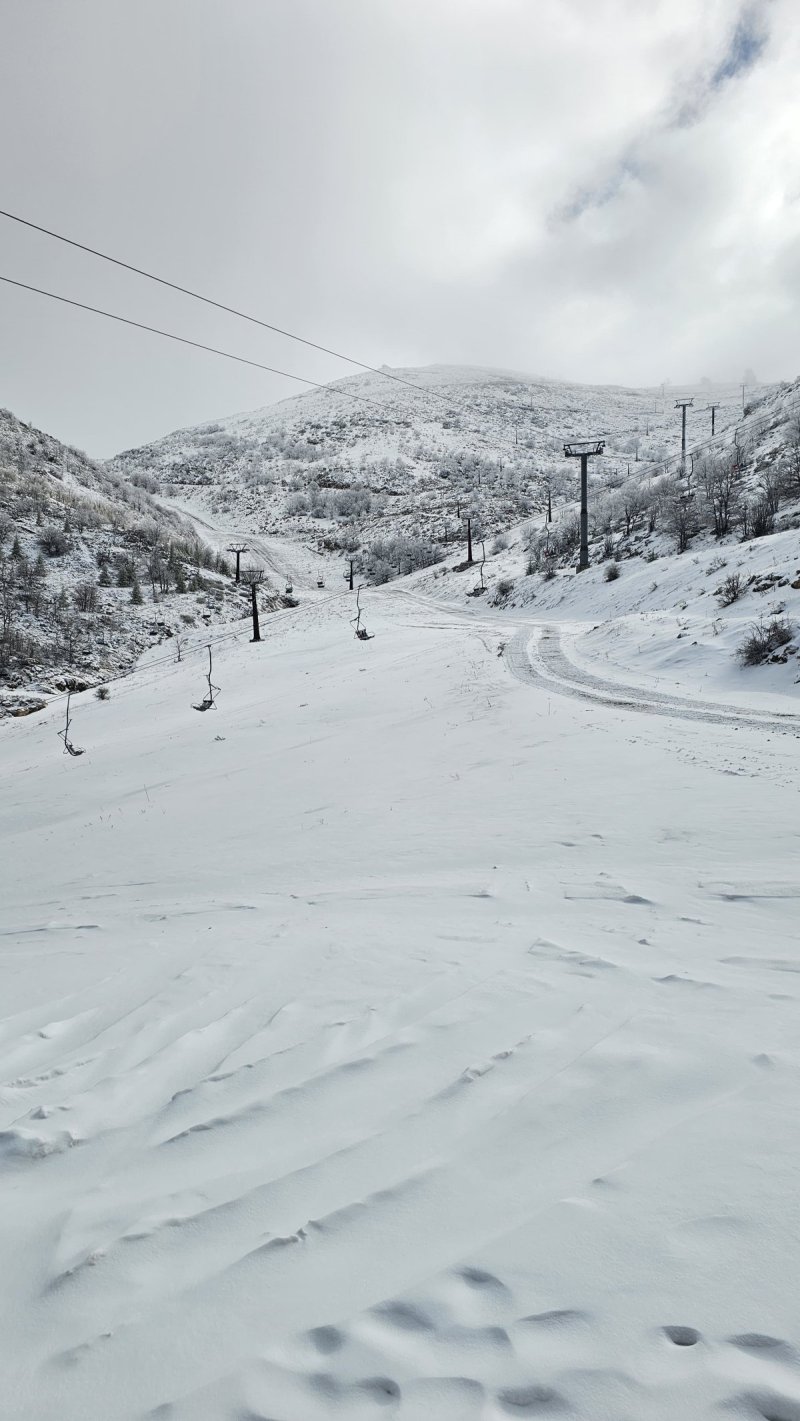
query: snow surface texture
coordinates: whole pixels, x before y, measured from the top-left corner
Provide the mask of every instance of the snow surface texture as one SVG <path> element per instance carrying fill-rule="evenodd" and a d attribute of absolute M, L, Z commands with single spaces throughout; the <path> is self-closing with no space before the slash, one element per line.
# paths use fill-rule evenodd
<path fill-rule="evenodd" d="M 791 698 L 770 694 L 687 718 L 652 697 L 575 697 L 526 612 L 454 612 L 397 588 L 366 594 L 367 644 L 352 637 L 353 598 L 340 591 L 269 619 L 264 643 L 229 642 L 215 649 L 218 710 L 198 716 L 203 658 L 143 668 L 102 705 L 87 694 L 72 701 L 79 761 L 60 755 L 61 706 L 0 728 L 5 787 L 0 816 L 3 873 L 0 1185 L 0 1356 L 3 1417 L 40 1421 L 371 1421 L 506 1421 L 510 1416 L 652 1421 L 725 1416 L 781 1421 L 800 1418 L 800 1207 L 797 1190 L 798 1008 L 797 738 Z"/>

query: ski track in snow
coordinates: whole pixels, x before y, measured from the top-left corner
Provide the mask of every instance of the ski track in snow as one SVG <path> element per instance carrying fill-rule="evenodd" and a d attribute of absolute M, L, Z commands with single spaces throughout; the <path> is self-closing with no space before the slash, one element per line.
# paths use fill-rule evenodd
<path fill-rule="evenodd" d="M 0 1036 L 0 1341 L 5 1417 L 39 1421 L 367 1421 L 502 1421 L 510 1416 L 642 1421 L 725 1416 L 784 1421 L 800 1418 L 800 1347 L 795 1296 L 800 1250 L 797 1192 L 797 761 L 783 718 L 635 691 L 576 668 L 557 635 L 508 616 L 471 618 L 396 591 L 367 598 L 368 646 L 350 636 L 351 601 L 341 593 L 268 621 L 263 645 L 220 648 L 217 718 L 191 716 L 196 665 L 173 666 L 154 684 L 144 672 L 106 705 L 77 698 L 85 755 L 75 766 L 57 755 L 56 712 L 1 732 L 7 791 L 0 814 L 6 912 L 0 955 L 4 991 Z"/>

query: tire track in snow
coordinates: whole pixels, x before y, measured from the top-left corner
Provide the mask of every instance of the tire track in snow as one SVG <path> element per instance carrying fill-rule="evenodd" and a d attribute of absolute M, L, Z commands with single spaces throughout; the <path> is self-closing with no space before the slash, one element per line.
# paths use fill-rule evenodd
<path fill-rule="evenodd" d="M 496 619 L 472 614 L 465 609 L 430 599 L 404 589 L 390 595 L 400 596 L 420 610 L 425 609 L 438 619 L 423 624 L 430 629 L 444 629 L 455 624 L 472 627 L 478 633 L 492 631 L 500 635 L 510 625 L 516 629 L 504 652 L 505 661 L 516 678 L 539 689 L 596 704 L 654 715 L 736 727 L 740 726 L 800 735 L 800 715 L 765 711 L 670 694 L 597 676 L 569 660 L 563 645 L 561 627 L 557 624 L 500 613 Z M 531 657 L 531 641 L 535 641 L 535 651 Z"/>
<path fill-rule="evenodd" d="M 552 624 L 542 626 L 536 639 L 529 626 L 519 629 L 506 648 L 505 657 L 510 670 L 520 680 L 544 690 L 591 703 L 653 715 L 728 726 L 800 735 L 800 716 L 747 710 L 728 705 L 689 699 L 603 679 L 584 670 L 568 659 L 562 644 L 560 627 Z M 533 638 L 536 648 L 531 654 Z"/>

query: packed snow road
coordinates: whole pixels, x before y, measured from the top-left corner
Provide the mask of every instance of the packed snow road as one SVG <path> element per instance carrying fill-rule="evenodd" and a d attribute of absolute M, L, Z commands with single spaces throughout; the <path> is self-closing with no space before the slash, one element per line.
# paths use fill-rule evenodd
<path fill-rule="evenodd" d="M 751 725 L 643 714 L 621 699 L 555 694 L 556 662 L 526 685 L 510 673 L 502 621 L 456 617 L 389 594 L 367 600 L 368 644 L 353 639 L 351 599 L 337 596 L 267 620 L 262 644 L 228 641 L 214 649 L 218 709 L 197 715 L 203 668 L 196 658 L 131 677 L 103 704 L 86 694 L 73 701 L 77 761 L 60 754 L 60 707 L 0 729 L 3 920 L 0 939 L 0 1358 L 4 1417 L 38 1421 L 371 1421 L 501 1421 L 513 1416 L 569 1416 L 585 1421 L 668 1421 L 724 1415 L 790 1421 L 800 1413 L 798 1094 L 797 754 L 794 739 Z"/>

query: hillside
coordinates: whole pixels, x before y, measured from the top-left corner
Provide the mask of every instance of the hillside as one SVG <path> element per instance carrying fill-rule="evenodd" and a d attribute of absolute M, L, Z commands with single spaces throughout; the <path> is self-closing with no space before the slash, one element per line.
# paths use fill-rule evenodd
<path fill-rule="evenodd" d="M 491 370 L 437 366 L 423 368 L 353 376 L 264 409 L 176 432 L 151 445 L 119 455 L 111 468 L 129 478 L 152 480 L 150 487 L 209 518 L 244 531 L 294 538 L 326 553 L 356 553 L 363 576 L 375 582 L 439 559 L 453 543 L 463 543 L 468 515 L 476 538 L 491 536 L 546 508 L 548 492 L 555 507 L 575 500 L 576 466 L 563 458 L 563 439 L 591 435 L 606 437 L 606 454 L 596 478 L 609 488 L 670 463 L 680 446 L 680 417 L 674 406 L 676 391 L 579 386 Z M 740 388 L 703 386 L 695 391 L 697 408 L 690 413 L 689 442 L 692 449 L 704 446 L 710 427 L 709 400 L 721 402 L 716 416 L 718 441 L 742 419 Z M 759 409 L 772 397 L 788 399 L 789 386 L 782 392 L 759 390 L 752 396 Z"/>
<path fill-rule="evenodd" d="M 82 687 L 99 684 L 129 667 L 144 649 L 167 638 L 244 615 L 242 599 L 230 589 L 224 560 L 199 538 L 193 526 L 179 514 L 158 504 L 149 491 L 0 409 L 0 714 L 17 714 L 41 706 L 48 695 L 70 684 Z"/>
<path fill-rule="evenodd" d="M 800 381 L 746 391 L 704 385 L 680 395 L 696 401 L 688 413 L 687 459 L 681 463 L 677 392 L 566 385 L 491 371 L 435 367 L 391 373 L 421 389 L 374 375 L 356 376 L 257 412 L 170 435 L 156 444 L 119 456 L 111 467 L 124 477 L 146 481 L 166 502 L 193 514 L 199 526 L 224 547 L 224 529 L 236 532 L 272 570 L 309 581 L 309 560 L 353 558 L 358 579 L 376 584 L 413 573 L 420 590 L 441 600 L 532 608 L 537 615 L 608 624 L 616 652 L 647 637 L 654 662 L 675 664 L 675 643 L 681 642 L 680 676 L 727 679 L 746 638 L 755 638 L 753 661 L 785 665 L 782 681 L 797 681 L 800 545 Z M 590 572 L 573 580 L 579 544 L 576 461 L 564 459 L 563 439 L 590 434 L 604 438 L 605 453 L 590 465 Z M 466 565 L 467 518 L 473 537 L 474 569 Z M 718 405 L 712 439 L 708 404 Z"/>
<path fill-rule="evenodd" d="M 600 459 L 590 485 L 590 568 L 576 575 L 579 534 L 577 503 L 554 504 L 552 521 L 541 515 L 492 540 L 471 567 L 464 564 L 463 549 L 413 577 L 414 589 L 438 601 L 467 608 L 527 609 L 542 621 L 574 623 L 578 641 L 586 637 L 586 654 L 602 653 L 628 680 L 656 675 L 666 684 L 745 694 L 752 684 L 754 666 L 771 668 L 759 683 L 797 692 L 800 668 L 800 384 L 762 391 L 743 417 L 689 452 L 684 470 L 676 458 L 622 479 L 606 472 Z"/>

